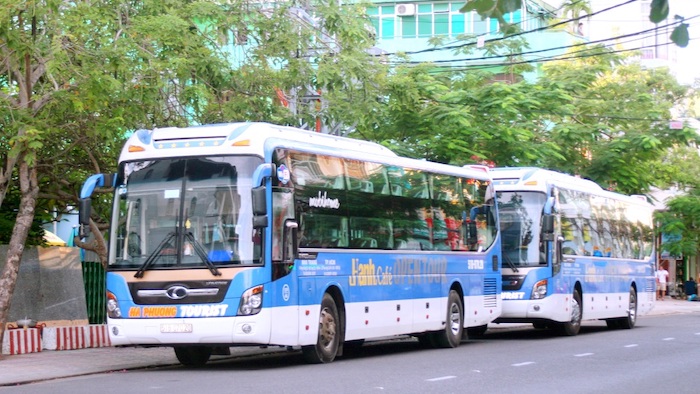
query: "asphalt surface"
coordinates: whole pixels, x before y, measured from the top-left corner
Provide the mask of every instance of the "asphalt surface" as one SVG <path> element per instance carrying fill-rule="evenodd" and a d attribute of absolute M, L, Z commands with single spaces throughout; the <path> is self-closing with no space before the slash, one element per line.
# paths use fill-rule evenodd
<path fill-rule="evenodd" d="M 73 350 L 65 350 L 57 351 L 45 350 L 41 352 L 16 355 L 3 355 L 0 359 L 0 387 L 18 385 L 47 380 L 116 371 L 173 365 L 179 364 L 171 348 L 131 348 L 104 347 Z M 693 302 L 666 298 L 665 300 L 656 302 L 655 307 L 648 316 L 685 313 L 700 313 L 700 302 Z M 274 351 L 286 351 L 282 348 L 274 347 L 263 349 L 258 347 L 231 348 L 232 355 L 251 355 Z M 493 329 L 501 329 L 514 325 L 492 324 Z"/>

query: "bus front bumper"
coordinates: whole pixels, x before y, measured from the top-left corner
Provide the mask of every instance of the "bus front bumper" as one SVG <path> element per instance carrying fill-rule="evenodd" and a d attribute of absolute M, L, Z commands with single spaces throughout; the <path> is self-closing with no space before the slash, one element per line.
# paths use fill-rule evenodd
<path fill-rule="evenodd" d="M 269 318 L 264 310 L 259 314 L 253 316 L 231 317 L 187 318 L 129 319 L 107 319 L 110 341 L 113 346 L 128 346 L 132 345 L 155 346 L 169 346 L 181 344 L 268 344 L 270 340 Z"/>
<path fill-rule="evenodd" d="M 563 294 L 555 294 L 539 300 L 531 300 L 509 299 L 510 294 L 503 292 L 502 313 L 494 322 L 499 323 L 533 322 L 544 321 L 550 321 L 565 322 L 571 320 L 571 296 Z"/>

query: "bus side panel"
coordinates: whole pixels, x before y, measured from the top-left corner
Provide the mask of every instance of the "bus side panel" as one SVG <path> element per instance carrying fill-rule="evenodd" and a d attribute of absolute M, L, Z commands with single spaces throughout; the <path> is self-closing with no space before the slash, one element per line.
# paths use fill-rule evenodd
<path fill-rule="evenodd" d="M 482 326 L 492 322 L 502 314 L 502 300 L 500 295 L 501 283 L 501 277 L 499 273 L 487 274 L 480 275 L 472 275 L 465 278 L 466 284 L 464 298 L 464 327 L 473 327 Z"/>
<path fill-rule="evenodd" d="M 583 320 L 614 318 L 627 316 L 630 303 L 630 292 L 632 287 L 636 287 L 637 299 L 637 314 L 642 315 L 647 313 L 653 308 L 653 288 L 650 284 L 653 279 L 651 275 L 651 264 L 647 262 L 635 262 L 622 259 L 580 257 L 575 259 L 575 263 L 564 263 L 562 269 L 562 280 L 569 284 L 565 287 L 570 290 L 578 282 L 582 288 Z M 571 294 L 570 291 L 563 294 Z"/>
<path fill-rule="evenodd" d="M 320 253 L 315 260 L 305 260 L 297 263 L 299 278 L 299 300 L 300 344 L 313 344 L 316 340 L 318 324 L 318 305 L 329 286 L 339 287 L 344 304 L 344 311 L 339 305 L 339 313 L 345 313 L 346 323 L 345 340 L 374 338 L 395 335 L 417 333 L 443 329 L 447 308 L 447 298 L 451 284 L 459 282 L 464 293 L 465 327 L 484 325 L 492 321 L 500 314 L 502 306 L 499 295 L 501 278 L 484 254 L 466 256 L 458 253 L 435 254 L 431 253 L 402 254 L 390 253 L 342 253 Z"/>

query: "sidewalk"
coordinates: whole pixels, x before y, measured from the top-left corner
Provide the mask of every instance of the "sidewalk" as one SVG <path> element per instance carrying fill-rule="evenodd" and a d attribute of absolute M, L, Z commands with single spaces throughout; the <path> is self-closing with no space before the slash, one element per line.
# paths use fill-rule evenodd
<path fill-rule="evenodd" d="M 171 348 L 127 348 L 103 347 L 74 350 L 46 351 L 17 355 L 4 355 L 0 362 L 0 387 L 9 386 L 38 381 L 113 371 L 172 365 L 179 364 Z M 700 302 L 692 302 L 668 298 L 663 301 L 658 301 L 649 316 L 673 314 L 700 313 Z M 231 348 L 232 354 L 239 355 L 250 355 L 273 351 L 285 351 L 277 346 L 264 349 L 257 347 Z"/>

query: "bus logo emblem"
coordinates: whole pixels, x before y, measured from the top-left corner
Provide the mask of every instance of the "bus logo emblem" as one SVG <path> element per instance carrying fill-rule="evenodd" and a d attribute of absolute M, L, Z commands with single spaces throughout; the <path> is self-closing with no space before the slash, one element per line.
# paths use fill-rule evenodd
<path fill-rule="evenodd" d="M 284 301 L 289 301 L 290 297 L 290 288 L 288 284 L 284 284 L 282 290 L 282 296 Z"/>
<path fill-rule="evenodd" d="M 186 287 L 177 285 L 178 286 L 172 286 L 167 289 L 165 293 L 167 297 L 173 300 L 179 300 L 185 298 L 188 294 L 188 290 Z"/>

